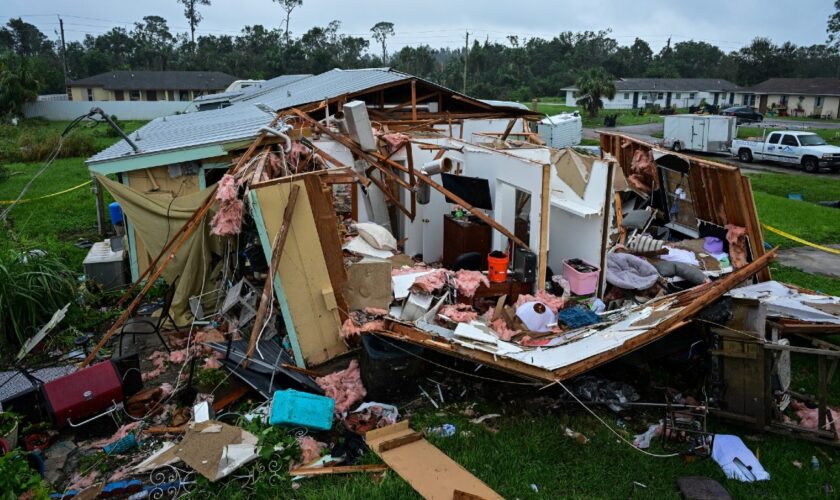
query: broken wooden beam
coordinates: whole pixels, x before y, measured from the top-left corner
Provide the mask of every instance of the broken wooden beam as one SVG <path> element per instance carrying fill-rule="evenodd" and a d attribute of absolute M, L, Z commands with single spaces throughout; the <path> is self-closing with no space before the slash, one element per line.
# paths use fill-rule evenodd
<path fill-rule="evenodd" d="M 284 246 L 291 226 L 291 222 L 300 188 L 299 184 L 294 184 L 291 189 L 288 203 L 284 211 L 282 224 L 278 233 L 272 246 L 271 260 L 268 274 L 263 287 L 260 304 L 253 325 L 250 339 L 243 366 L 247 367 L 251 356 L 256 346 L 258 338 L 263 330 L 263 324 L 269 303 L 274 300 L 273 289 L 274 276 L 277 271 Z"/>
<path fill-rule="evenodd" d="M 298 476 L 315 476 L 341 474 L 358 473 L 378 473 L 387 471 L 389 467 L 385 465 L 370 464 L 364 465 L 335 466 L 319 467 L 301 467 L 295 468 L 289 471 L 289 475 L 293 477 Z"/>

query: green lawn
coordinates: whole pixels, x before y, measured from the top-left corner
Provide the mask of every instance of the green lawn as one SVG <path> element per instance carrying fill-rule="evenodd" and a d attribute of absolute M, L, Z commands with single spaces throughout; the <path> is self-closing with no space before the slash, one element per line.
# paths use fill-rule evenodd
<path fill-rule="evenodd" d="M 417 430 L 446 423 L 454 423 L 460 432 L 451 438 L 431 439 L 442 451 L 484 481 L 505 498 L 535 499 L 540 498 L 680 498 L 676 484 L 677 478 L 690 475 L 710 477 L 721 482 L 735 498 L 819 498 L 825 481 L 837 483 L 837 473 L 829 466 L 815 472 L 808 466 L 811 455 L 817 455 L 823 463 L 827 461 L 814 444 L 769 434 L 761 435 L 736 427 L 713 424 L 716 432 L 736 434 L 742 438 L 750 449 L 759 454 L 762 464 L 771 474 L 771 481 L 749 484 L 726 479 L 718 465 L 708 458 L 685 464 L 680 458 L 655 458 L 644 455 L 621 442 L 598 422 L 574 405 L 563 405 L 555 409 L 546 408 L 542 396 L 550 398 L 546 392 L 515 397 L 491 405 L 479 404 L 482 412 L 504 413 L 503 418 L 489 421 L 499 432 L 488 431 L 484 426 L 469 423 L 456 406 L 437 410 L 430 407 L 413 415 L 412 426 Z M 326 477 L 304 481 L 296 494 L 302 498 L 331 499 L 363 498 L 368 499 L 421 498 L 390 471 L 381 483 L 364 475 Z M 652 411 L 644 414 L 634 413 L 626 430 L 618 430 L 624 437 L 632 441 L 634 435 L 662 417 L 660 413 Z M 589 437 L 589 442 L 582 445 L 564 435 L 566 426 Z M 614 428 L 616 419 L 611 412 L 600 408 L 597 413 Z M 837 462 L 840 458 L 838 450 L 819 446 Z M 663 453 L 660 443 L 656 442 L 650 451 Z M 804 464 L 802 470 L 793 466 L 794 460 Z"/>
<path fill-rule="evenodd" d="M 577 111 L 581 114 L 584 128 L 603 128 L 605 115 L 618 114 L 616 126 L 625 126 L 652 123 L 660 123 L 664 121 L 664 116 L 646 113 L 645 115 L 639 116 L 637 110 L 600 110 L 597 117 L 590 117 L 587 112 L 576 106 L 566 106 L 564 98 L 548 97 L 544 97 L 538 99 L 537 112 L 547 115 L 553 115 L 565 112 L 573 112 Z M 533 104 L 530 102 L 521 102 L 530 108 Z"/>
<path fill-rule="evenodd" d="M 81 238 L 97 242 L 95 202 L 89 185 L 74 191 L 53 197 L 17 204 L 9 214 L 10 232 L 5 228 L 0 229 L 0 249 L 16 246 L 28 249 L 37 248 L 60 255 L 72 267 L 81 270 L 80 265 L 87 251 L 77 248 L 74 244 Z M 0 200 L 14 200 L 29 180 L 44 165 L 43 161 L 25 162 L 8 162 L 8 156 L 15 156 L 21 134 L 33 133 L 59 135 L 68 122 L 26 121 L 19 127 L 4 126 L 0 138 L 0 149 L 6 157 L 0 157 L 0 163 L 7 169 L 9 177 L 4 180 L 0 179 Z M 52 164 L 30 187 L 23 199 L 27 200 L 63 191 L 90 180 L 90 175 L 84 163 L 86 157 L 57 158 Z M 105 125 L 85 122 L 78 128 L 70 132 L 69 136 L 86 136 L 96 152 L 105 148 L 120 139 L 106 135 Z M 144 122 L 135 121 L 123 123 L 125 129 L 130 132 L 140 127 Z M 0 210 L 8 205 L 2 204 Z"/>
<path fill-rule="evenodd" d="M 479 413 L 503 413 L 503 417 L 488 422 L 499 429 L 493 433 L 483 425 L 471 424 L 461 413 L 463 405 L 435 409 L 429 406 L 410 412 L 414 429 L 420 429 L 445 423 L 455 423 L 459 432 L 451 438 L 431 439 L 440 449 L 507 498 L 678 498 L 676 479 L 681 476 L 700 475 L 720 480 L 735 498 L 759 497 L 778 498 L 822 498 L 821 486 L 829 481 L 837 491 L 840 485 L 836 469 L 840 456 L 837 450 L 770 434 L 759 434 L 743 428 L 725 426 L 713 419 L 714 430 L 741 436 L 771 474 L 772 480 L 757 484 L 743 484 L 725 479 L 719 467 L 709 459 L 684 464 L 679 458 L 662 459 L 645 456 L 622 443 L 593 418 L 572 404 L 551 408 L 551 402 L 560 392 L 555 388 L 540 392 L 505 389 L 495 391 L 485 390 L 483 395 L 470 389 L 467 396 Z M 836 223 L 838 210 L 816 206 L 808 202 L 840 198 L 840 180 L 765 173 L 751 175 L 760 220 L 817 243 L 840 243 L 840 224 Z M 68 194 L 17 206 L 12 213 L 14 231 L 24 248 L 43 248 L 63 256 L 71 267 L 81 272 L 80 262 L 86 252 L 72 245 L 80 237 L 96 240 L 94 201 L 87 187 Z M 368 499 L 419 498 L 410 486 L 390 471 L 381 483 L 364 474 L 306 479 L 293 495 L 298 498 L 327 499 L 363 498 Z M 59 159 L 32 187 L 26 198 L 36 197 L 69 188 L 90 179 L 83 158 Z M 773 264 L 774 278 L 840 296 L 840 280 L 816 276 Z M 3 163 L 13 175 L 0 183 L 0 201 L 14 198 L 41 162 Z M 656 411 L 633 414 L 622 434 L 629 439 L 663 416 Z M 813 367 L 795 357 L 794 387 L 813 391 Z M 562 433 L 566 427 L 583 433 L 591 440 L 582 446 Z M 116 139 L 99 136 L 98 128 L 78 132 L 95 135 L 96 144 L 107 145 Z M 840 376 L 829 389 L 833 402 L 840 398 Z M 814 454 L 824 463 L 820 471 L 811 471 L 809 461 Z M 615 426 L 615 416 L 600 407 L 596 411 L 611 425 Z M 248 493 L 234 487 L 224 495 L 231 498 L 248 497 Z M 788 192 L 801 193 L 806 202 L 796 202 L 785 198 Z M 0 235 L 0 248 L 14 244 L 7 233 Z M 793 244 L 766 234 L 769 242 L 786 246 Z M 59 132 L 65 124 L 48 124 L 48 129 Z M 370 453 L 363 460 L 372 463 L 379 460 Z M 7 148 L 17 138 L 4 137 Z M 834 458 L 830 464 L 818 449 Z M 804 464 L 801 470 L 793 466 L 794 460 Z M 469 379 L 464 379 L 465 388 L 474 387 Z M 663 451 L 657 443 L 652 451 Z"/>

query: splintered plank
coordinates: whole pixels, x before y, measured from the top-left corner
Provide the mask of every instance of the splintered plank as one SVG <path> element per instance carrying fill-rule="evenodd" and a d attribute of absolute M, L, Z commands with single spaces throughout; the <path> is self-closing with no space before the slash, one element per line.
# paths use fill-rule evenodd
<path fill-rule="evenodd" d="M 366 434 L 365 439 L 369 447 L 393 470 L 427 500 L 451 500 L 455 498 L 479 498 L 487 500 L 494 500 L 503 498 L 487 485 L 423 438 L 415 439 L 417 433 L 410 428 L 408 420 L 392 425 L 370 431 Z M 383 450 L 382 443 L 395 442 L 400 439 L 407 439 L 402 445 Z M 457 496 L 465 493 L 471 496 Z"/>

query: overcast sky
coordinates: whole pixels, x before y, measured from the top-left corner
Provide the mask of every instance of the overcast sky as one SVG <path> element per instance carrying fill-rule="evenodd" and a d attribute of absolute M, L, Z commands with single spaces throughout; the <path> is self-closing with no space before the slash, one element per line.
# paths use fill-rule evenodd
<path fill-rule="evenodd" d="M 609 29 L 621 45 L 631 44 L 635 37 L 644 38 L 657 52 L 670 36 L 674 42 L 692 39 L 710 42 L 727 51 L 739 48 L 758 36 L 766 36 L 779 43 L 790 40 L 799 46 L 825 42 L 826 20 L 833 10 L 833 0 L 708 0 L 697 2 L 682 0 L 553 0 L 498 1 L 430 0 L 408 2 L 376 0 L 304 0 L 302 7 L 292 13 L 291 30 L 298 35 L 313 26 L 324 26 L 333 19 L 341 21 L 343 33 L 369 37 L 369 28 L 381 20 L 395 23 L 396 36 L 389 43 L 389 51 L 406 45 L 459 46 L 464 44 L 464 32 L 469 29 L 471 36 L 480 40 L 505 41 L 507 35 L 551 37 L 560 32 Z M 99 34 L 116 25 L 131 27 L 133 22 L 147 15 L 159 15 L 166 18 L 173 32 L 188 32 L 182 6 L 174 0 L 83 0 L 72 2 L 65 0 L 1 0 L 0 20 L 21 16 L 53 38 L 57 38 L 58 22 L 56 14 L 61 14 L 65 22 L 65 34 L 68 40 L 82 39 L 87 34 Z M 205 20 L 198 26 L 197 34 L 237 34 L 244 25 L 281 26 L 285 13 L 272 0 L 212 0 L 212 5 L 200 7 Z"/>

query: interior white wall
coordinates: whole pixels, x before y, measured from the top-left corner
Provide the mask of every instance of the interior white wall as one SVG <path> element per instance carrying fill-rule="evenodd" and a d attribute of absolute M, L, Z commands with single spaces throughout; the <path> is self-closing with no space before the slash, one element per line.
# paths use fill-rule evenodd
<path fill-rule="evenodd" d="M 506 196 L 498 197 L 499 188 L 508 185 L 532 194 L 530 217 L 530 240 L 527 245 L 536 253 L 539 247 L 540 209 L 540 202 L 542 187 L 542 164 L 537 163 L 498 151 L 465 145 L 463 153 L 465 159 L 463 175 L 487 178 L 490 182 L 491 197 L 494 209 L 492 215 L 494 219 L 513 233 L 514 228 L 513 224 L 514 208 L 513 201 Z M 504 250 L 508 239 L 498 231 L 494 230 L 492 240 L 494 249 Z M 505 218 L 509 218 L 505 224 Z"/>
<path fill-rule="evenodd" d="M 452 124 L 452 134 L 453 138 L 476 144 L 491 142 L 492 138 L 474 134 L 482 132 L 503 133 L 507 127 L 510 119 L 472 119 L 463 121 L 463 133 L 461 132 L 462 124 Z M 523 132 L 523 123 L 522 119 L 518 119 L 511 132 Z M 449 124 L 441 124 L 434 127 L 440 132 L 449 135 Z"/>
<path fill-rule="evenodd" d="M 602 161 L 595 161 L 582 199 L 556 175 L 551 175 L 551 187 L 552 193 L 549 238 L 550 249 L 548 263 L 554 273 L 558 274 L 562 273 L 562 260 L 573 258 L 581 258 L 597 266 L 599 265 L 602 248 L 603 217 L 607 215 L 604 210 L 608 176 L 608 165 Z M 581 212 L 588 214 L 582 217 Z"/>

